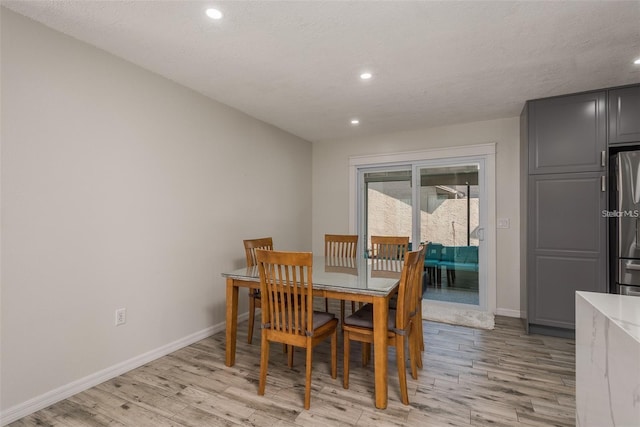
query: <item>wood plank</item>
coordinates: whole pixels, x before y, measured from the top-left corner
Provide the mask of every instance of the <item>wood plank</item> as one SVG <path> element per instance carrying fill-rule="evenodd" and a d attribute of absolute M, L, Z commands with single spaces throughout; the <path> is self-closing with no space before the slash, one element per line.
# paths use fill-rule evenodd
<path fill-rule="evenodd" d="M 257 396 L 260 344 L 246 344 L 246 322 L 238 326 L 236 354 L 233 367 L 226 367 L 225 332 L 221 332 L 19 420 L 10 427 L 52 425 L 65 427 L 76 426 L 195 426 L 210 425 L 233 426 L 318 426 L 413 425 L 446 426 L 575 426 L 575 346 L 572 340 L 526 334 L 519 319 L 498 317 L 495 330 L 483 330 L 425 321 L 423 335 L 426 347 L 423 355 L 424 367 L 415 381 L 408 375 L 409 407 L 401 404 L 393 348 L 388 349 L 388 402 L 385 410 L 375 409 L 373 364 L 361 367 L 360 346 L 352 346 L 350 389 L 342 389 L 340 365 L 338 380 L 331 379 L 328 359 L 330 346 L 322 344 L 314 349 L 311 407 L 308 411 L 303 410 L 304 388 L 304 353 L 295 351 L 293 369 L 288 368 L 281 346 L 272 345 L 265 396 Z M 330 310 L 340 313 L 339 301 L 330 300 Z M 340 360 L 343 346 L 338 344 Z"/>

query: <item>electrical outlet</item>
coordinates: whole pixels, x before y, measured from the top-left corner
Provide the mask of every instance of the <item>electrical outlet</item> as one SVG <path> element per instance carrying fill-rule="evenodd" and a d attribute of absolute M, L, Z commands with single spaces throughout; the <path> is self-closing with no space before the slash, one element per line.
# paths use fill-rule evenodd
<path fill-rule="evenodd" d="M 115 315 L 115 325 L 117 326 L 122 325 L 126 323 L 126 308 L 121 308 L 116 310 Z"/>

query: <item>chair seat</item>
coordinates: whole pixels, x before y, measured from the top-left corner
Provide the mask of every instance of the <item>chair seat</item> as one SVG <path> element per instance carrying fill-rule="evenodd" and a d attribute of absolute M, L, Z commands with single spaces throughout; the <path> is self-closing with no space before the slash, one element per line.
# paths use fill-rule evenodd
<path fill-rule="evenodd" d="M 313 329 L 315 330 L 323 326 L 328 323 L 335 318 L 335 315 L 332 313 L 321 311 L 314 311 L 313 318 Z"/>
<path fill-rule="evenodd" d="M 351 326 L 370 329 L 373 329 L 373 304 L 367 304 L 351 315 L 345 318 L 344 324 L 347 326 Z M 387 327 L 389 331 L 394 331 L 396 324 L 396 309 L 389 309 Z"/>
<path fill-rule="evenodd" d="M 314 309 L 313 316 L 313 330 L 316 330 L 321 327 L 325 325 L 335 318 L 335 316 L 333 313 L 321 311 L 315 311 Z M 268 323 L 261 327 L 269 329 L 272 324 Z"/>

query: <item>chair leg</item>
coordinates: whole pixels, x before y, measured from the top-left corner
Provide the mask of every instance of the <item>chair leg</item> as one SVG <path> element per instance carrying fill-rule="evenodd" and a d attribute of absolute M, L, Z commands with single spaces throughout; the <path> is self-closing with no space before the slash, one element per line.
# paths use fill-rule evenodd
<path fill-rule="evenodd" d="M 352 314 L 355 313 L 356 309 L 355 301 L 351 301 L 351 312 Z"/>
<path fill-rule="evenodd" d="M 417 317 L 415 331 L 411 332 L 415 336 L 413 340 L 411 340 L 415 342 L 414 347 L 415 345 L 415 358 L 417 367 L 421 369 L 423 368 L 422 350 L 420 349 L 420 345 L 423 341 L 422 334 L 420 330 L 421 328 L 416 325 L 421 324 L 421 320 Z"/>
<path fill-rule="evenodd" d="M 336 328 L 333 333 L 331 339 L 331 375 L 333 379 L 337 379 L 337 328 Z"/>
<path fill-rule="evenodd" d="M 248 344 L 252 344 L 252 340 L 254 327 L 255 313 L 255 297 L 251 294 L 252 290 L 250 288 L 249 293 L 250 291 L 249 302 L 250 303 L 249 310 L 249 318 L 248 333 L 247 340 Z"/>
<path fill-rule="evenodd" d="M 305 410 L 310 408 L 310 398 L 311 386 L 312 374 L 311 376 L 312 370 L 312 353 L 313 349 L 309 338 L 309 342 L 307 342 L 306 365 L 306 376 L 305 389 L 304 406 Z"/>
<path fill-rule="evenodd" d="M 413 379 L 418 379 L 417 366 L 420 359 L 420 352 L 418 348 L 419 347 L 416 338 L 416 329 L 413 321 L 410 327 L 410 332 L 408 340 L 409 350 L 409 354 L 411 373 Z"/>
<path fill-rule="evenodd" d="M 328 312 L 329 312 L 329 299 L 327 298 L 325 298 L 325 311 Z"/>
<path fill-rule="evenodd" d="M 294 348 L 294 346 L 291 345 L 287 347 L 287 353 L 288 367 L 291 368 L 293 367 Z"/>
<path fill-rule="evenodd" d="M 417 312 L 415 316 L 412 321 L 413 322 L 412 327 L 410 339 L 411 340 L 415 341 L 416 350 L 416 356 L 415 356 L 417 367 L 421 369 L 423 368 L 423 363 L 422 352 L 424 352 L 424 337 L 423 332 L 422 309 L 422 301 L 420 300 L 417 305 Z"/>
<path fill-rule="evenodd" d="M 371 346 L 369 343 L 362 342 L 362 366 L 365 367 L 367 366 L 370 360 Z"/>
<path fill-rule="evenodd" d="M 269 354 L 269 342 L 266 337 L 266 333 L 262 333 L 261 352 L 260 371 L 259 384 L 258 395 L 264 395 L 266 383 L 266 377 L 268 364 Z"/>
<path fill-rule="evenodd" d="M 422 353 L 425 349 L 424 342 L 422 314 L 422 301 L 421 299 L 418 303 L 417 310 L 417 329 L 418 333 L 417 333 L 419 340 L 419 349 Z"/>
<path fill-rule="evenodd" d="M 401 396 L 401 400 L 404 405 L 409 405 L 407 385 L 406 370 L 406 364 L 405 343 L 404 336 L 398 335 L 396 338 L 396 361 L 398 370 L 398 374 Z"/>
<path fill-rule="evenodd" d="M 350 347 L 349 332 L 343 331 L 344 350 L 343 353 L 343 389 L 349 389 L 349 369 Z"/>

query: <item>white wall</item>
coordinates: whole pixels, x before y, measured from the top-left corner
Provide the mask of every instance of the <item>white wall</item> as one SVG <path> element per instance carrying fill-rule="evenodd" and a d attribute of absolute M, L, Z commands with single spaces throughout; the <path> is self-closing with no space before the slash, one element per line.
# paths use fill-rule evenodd
<path fill-rule="evenodd" d="M 369 137 L 357 137 L 313 144 L 313 251 L 322 251 L 324 233 L 349 233 L 349 156 L 384 154 L 496 142 L 496 204 L 497 218 L 510 218 L 510 229 L 497 229 L 497 314 L 519 316 L 520 305 L 519 294 L 519 128 L 519 118 L 502 119 L 388 134 Z"/>
<path fill-rule="evenodd" d="M 220 273 L 244 265 L 242 239 L 272 235 L 277 247 L 293 250 L 311 249 L 311 144 L 95 48 L 1 8 L 2 234 L 1 239 L 1 411 L 14 408 L 58 388 L 225 321 L 225 283 Z M 114 311 L 121 306 L 127 308 L 127 325 L 114 327 Z"/>

